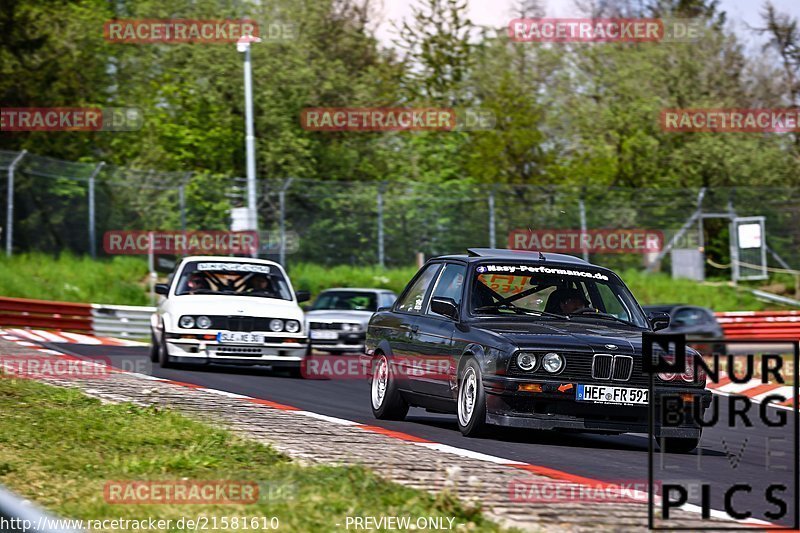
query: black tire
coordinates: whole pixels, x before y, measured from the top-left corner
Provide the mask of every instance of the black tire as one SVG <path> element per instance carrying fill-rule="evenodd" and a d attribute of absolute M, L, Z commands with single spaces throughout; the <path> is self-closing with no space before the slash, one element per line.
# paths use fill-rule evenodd
<path fill-rule="evenodd" d="M 302 379 L 306 376 L 304 376 L 300 366 L 296 366 L 298 367 L 287 367 L 286 369 L 288 373 L 291 378 L 300 379 Z"/>
<path fill-rule="evenodd" d="M 167 348 L 166 343 L 166 333 L 163 331 L 161 341 L 159 344 L 159 351 L 158 358 L 160 367 L 166 369 L 170 368 L 174 368 L 175 364 L 169 361 Z"/>
<path fill-rule="evenodd" d="M 476 359 L 469 357 L 459 377 L 457 400 L 457 417 L 459 429 L 464 436 L 475 437 L 485 434 L 487 428 L 486 417 L 486 397 L 482 382 L 482 375 L 480 367 Z"/>
<path fill-rule="evenodd" d="M 150 361 L 153 363 L 159 362 L 159 352 L 160 348 L 158 342 L 155 337 L 154 333 L 151 330 L 151 340 L 149 352 Z"/>
<path fill-rule="evenodd" d="M 669 437 L 666 437 L 658 439 L 659 445 L 664 453 L 671 453 L 686 454 L 691 452 L 696 449 L 699 445 L 701 437 L 691 438 Z"/>
<path fill-rule="evenodd" d="M 370 404 L 375 418 L 381 420 L 404 420 L 409 410 L 409 406 L 398 389 L 396 380 L 391 370 L 388 360 L 384 354 L 378 353 L 372 365 L 372 379 L 370 389 Z"/>

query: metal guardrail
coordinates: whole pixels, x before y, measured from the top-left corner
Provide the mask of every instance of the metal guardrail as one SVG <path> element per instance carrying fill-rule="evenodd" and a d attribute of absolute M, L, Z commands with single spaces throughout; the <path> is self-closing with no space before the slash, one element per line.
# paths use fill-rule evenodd
<path fill-rule="evenodd" d="M 92 313 L 90 304 L 84 304 L 1 297 L 0 302 L 0 326 L 9 326 L 66 329 L 87 332 L 92 332 Z"/>
<path fill-rule="evenodd" d="M 723 329 L 725 336 L 732 339 L 741 338 L 770 339 L 791 339 L 800 340 L 800 311 L 740 311 L 736 312 L 719 312 L 715 314 Z"/>
<path fill-rule="evenodd" d="M 123 306 L 92 304 L 83 304 L 0 297 L 0 326 L 22 327 L 76 331 L 104 336 L 110 336 L 126 338 L 145 338 L 149 336 L 150 317 L 155 311 L 155 307 Z"/>
<path fill-rule="evenodd" d="M 137 306 L 121 306 L 92 304 L 91 308 L 93 333 L 100 335 L 127 338 L 147 338 L 150 334 L 150 317 L 157 309 L 153 307 Z"/>
<path fill-rule="evenodd" d="M 79 533 L 79 530 L 66 528 L 69 520 L 56 518 L 44 512 L 34 505 L 21 499 L 0 487 L 0 530 L 4 533 L 8 532 L 21 533 Z"/>

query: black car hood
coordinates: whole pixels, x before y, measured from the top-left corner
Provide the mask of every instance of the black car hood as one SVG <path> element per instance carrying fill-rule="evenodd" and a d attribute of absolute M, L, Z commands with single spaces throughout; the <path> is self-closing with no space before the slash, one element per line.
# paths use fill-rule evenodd
<path fill-rule="evenodd" d="M 582 320 L 528 323 L 523 323 L 510 321 L 498 322 L 482 322 L 478 328 L 500 335 L 521 348 L 551 349 L 600 352 L 625 353 L 641 353 L 642 339 L 642 330 L 617 326 L 612 321 L 607 324 Z"/>

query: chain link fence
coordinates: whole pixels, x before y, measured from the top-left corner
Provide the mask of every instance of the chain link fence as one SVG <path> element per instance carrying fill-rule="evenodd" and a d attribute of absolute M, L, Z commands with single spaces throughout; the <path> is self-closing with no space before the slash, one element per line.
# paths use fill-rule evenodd
<path fill-rule="evenodd" d="M 409 265 L 419 253 L 429 256 L 462 252 L 469 247 L 507 247 L 513 230 L 643 229 L 663 232 L 665 243 L 675 236 L 674 247 L 700 247 L 718 263 L 730 262 L 728 239 L 730 216 L 766 216 L 767 244 L 773 252 L 771 262 L 785 268 L 800 269 L 800 188 L 642 189 L 485 184 L 466 179 L 445 183 L 320 181 L 295 178 L 259 180 L 259 228 L 269 233 L 269 240 L 284 242 L 284 262 L 310 262 L 325 265 L 354 264 Z M 198 173 L 136 170 L 93 162 L 71 162 L 20 152 L 0 151 L 0 169 L 6 172 L 8 187 L 1 188 L 6 214 L 2 237 L 8 253 L 34 251 L 105 255 L 101 241 L 106 230 L 217 230 L 231 228 L 231 209 L 245 204 L 245 183 L 242 178 Z M 590 260 L 615 268 L 644 268 L 644 254 L 616 253 L 591 254 Z M 280 247 L 270 247 L 264 254 L 278 260 Z M 686 222 L 699 213 L 698 222 Z M 662 268 L 670 261 L 666 254 Z"/>

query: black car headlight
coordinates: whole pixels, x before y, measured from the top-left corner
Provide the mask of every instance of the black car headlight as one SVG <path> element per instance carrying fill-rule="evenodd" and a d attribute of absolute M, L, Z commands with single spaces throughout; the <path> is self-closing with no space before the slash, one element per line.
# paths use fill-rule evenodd
<path fill-rule="evenodd" d="M 535 354 L 528 352 L 520 352 L 516 358 L 516 363 L 519 368 L 524 371 L 531 371 L 535 369 L 537 362 L 537 358 Z"/>
<path fill-rule="evenodd" d="M 559 372 L 563 369 L 564 365 L 564 359 L 561 355 L 554 352 L 549 352 L 542 357 L 542 365 L 543 369 L 549 373 L 554 374 Z"/>
<path fill-rule="evenodd" d="M 178 323 L 181 328 L 190 329 L 194 328 L 195 324 L 195 320 L 193 316 L 185 315 L 181 316 Z"/>

